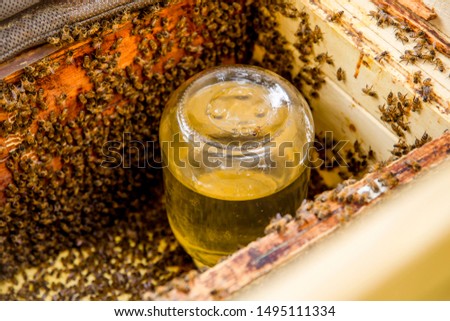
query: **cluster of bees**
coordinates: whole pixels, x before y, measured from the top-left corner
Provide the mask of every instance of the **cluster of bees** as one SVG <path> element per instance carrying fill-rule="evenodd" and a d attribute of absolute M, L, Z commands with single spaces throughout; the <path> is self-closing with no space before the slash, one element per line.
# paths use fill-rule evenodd
<path fill-rule="evenodd" d="M 408 144 L 405 138 L 404 137 L 400 137 L 397 143 L 393 145 L 394 149 L 390 152 L 396 157 L 400 157 L 407 154 L 412 150 L 416 148 L 418 148 L 422 146 L 426 143 L 432 140 L 432 137 L 426 132 L 424 132 L 420 139 L 416 138 L 413 144 Z"/>
<path fill-rule="evenodd" d="M 293 218 L 291 214 L 287 214 L 282 216 L 280 213 L 277 213 L 275 217 L 272 218 L 270 222 L 265 228 L 264 232 L 266 235 L 271 233 L 275 233 L 283 234 L 286 230 L 286 228 L 287 224 L 293 220 Z"/>
<path fill-rule="evenodd" d="M 323 192 L 337 186 L 326 184 L 321 173 L 326 172 L 334 172 L 344 181 L 358 179 L 362 177 L 368 172 L 370 168 L 375 162 L 375 155 L 374 151 L 370 149 L 366 152 L 362 149 L 360 144 L 357 140 L 350 144 L 346 143 L 343 145 L 331 137 L 327 137 L 325 133 L 318 133 L 315 138 L 314 147 L 312 157 L 313 161 L 321 160 L 321 168 L 311 168 L 311 176 L 308 188 L 308 199 L 314 199 Z"/>
<path fill-rule="evenodd" d="M 305 200 L 297 211 L 295 219 L 298 223 L 299 229 L 311 219 L 308 216 L 310 212 L 320 220 L 324 219 L 333 214 L 337 215 L 338 219 L 342 221 L 347 221 L 356 208 L 363 206 L 371 202 L 375 196 L 382 192 L 381 187 L 393 188 L 398 185 L 399 181 L 395 174 L 390 171 L 385 171 L 376 178 L 368 178 L 364 179 L 364 187 L 368 187 L 370 191 L 366 190 L 362 191 L 358 190 L 361 186 L 356 186 L 357 180 L 354 178 L 350 178 L 337 184 L 334 189 L 325 191 L 314 196 L 314 200 Z M 421 169 L 419 163 L 411 163 L 411 167 L 417 171 Z M 338 203 L 342 206 L 333 206 L 330 202 Z M 277 221 L 281 222 L 281 218 Z"/>
<path fill-rule="evenodd" d="M 103 39 L 101 35 L 108 32 L 114 32 L 124 23 L 132 19 L 132 15 L 129 10 L 125 10 L 122 14 L 116 16 L 111 19 L 105 19 L 93 23 L 89 25 L 84 25 L 81 23 L 70 26 L 68 25 L 64 26 L 58 34 L 47 38 L 47 42 L 56 46 L 60 46 L 72 44 L 72 43 L 85 40 L 92 37 L 92 44 L 95 50 L 96 49 L 100 48 Z"/>
<path fill-rule="evenodd" d="M 416 71 L 412 76 L 416 91 L 419 96 L 407 97 L 407 95 L 399 92 L 395 95 L 391 91 L 386 98 L 386 104 L 380 105 L 378 107 L 381 113 L 381 120 L 390 124 L 392 129 L 399 138 L 391 152 L 395 157 L 399 157 L 408 153 L 413 149 L 421 146 L 432 139 L 426 131 L 420 139 L 416 139 L 412 145 L 408 144 L 405 137 L 405 133 L 410 131 L 410 127 L 407 121 L 410 112 L 419 112 L 422 108 L 422 102 L 428 102 L 432 100 L 433 94 L 432 84 L 430 78 L 422 79 L 421 71 Z M 429 43 L 424 32 L 420 31 L 415 32 L 406 22 L 401 22 L 387 13 L 382 9 L 369 12 L 369 16 L 377 21 L 377 25 L 381 27 L 392 26 L 395 28 L 395 37 L 404 44 L 414 41 L 415 43 L 414 48 L 405 50 L 404 54 L 400 56 L 400 61 L 409 64 L 414 64 L 417 62 L 428 62 L 434 64 L 436 68 L 441 72 L 445 72 L 445 67 L 441 59 L 437 57 L 437 52 L 434 45 Z M 390 56 L 389 52 L 384 51 L 374 58 L 379 62 Z M 370 88 L 366 86 L 363 90 L 364 93 L 373 96 Z"/>
<path fill-rule="evenodd" d="M 410 97 L 406 94 L 399 92 L 396 95 L 391 91 L 386 98 L 386 103 L 377 107 L 381 113 L 381 120 L 391 125 L 392 129 L 400 139 L 395 145 L 394 143 L 394 148 L 391 152 L 395 157 L 399 157 L 408 153 L 413 149 L 421 146 L 425 143 L 431 140 L 431 137 L 425 132 L 420 140 L 416 139 L 415 143 L 411 145 L 407 145 L 405 133 L 410 133 L 411 130 L 409 125 L 408 118 L 411 112 L 420 112 L 422 108 L 421 99 L 417 96 Z M 424 86 L 428 84 L 430 80 L 424 80 Z M 420 73 L 416 73 L 414 77 L 419 77 Z"/>
<path fill-rule="evenodd" d="M 446 69 L 441 59 L 437 57 L 435 46 L 428 41 L 424 32 L 420 30 L 418 31 L 414 31 L 409 24 L 400 21 L 390 15 L 382 9 L 378 9 L 377 11 L 370 11 L 369 15 L 371 18 L 376 20 L 378 26 L 382 27 L 391 26 L 395 27 L 395 37 L 404 44 L 414 41 L 416 45 L 411 49 L 405 50 L 404 54 L 400 56 L 400 61 L 409 64 L 409 63 L 413 64 L 417 62 L 428 62 L 433 64 L 440 72 L 444 72 Z M 380 59 L 384 58 L 382 54 L 379 58 Z M 384 52 L 386 56 L 389 53 Z"/>
<path fill-rule="evenodd" d="M 431 79 L 429 78 L 422 80 L 421 73 L 421 71 L 416 71 L 413 75 L 413 80 L 414 84 L 419 88 L 415 90 L 417 91 L 417 92 L 422 98 L 423 102 L 427 102 L 431 100 L 433 92 L 432 87 Z"/>
<path fill-rule="evenodd" d="M 180 275 L 192 275 L 192 271 L 196 271 L 194 265 L 171 233 L 168 223 L 162 219 L 164 212 L 161 204 L 154 202 L 151 209 L 148 205 L 145 209 L 127 213 L 126 217 L 116 221 L 114 226 L 98 229 L 90 235 L 80 236 L 73 248 L 62 252 L 55 258 L 44 262 L 33 269 L 23 269 L 12 277 L 0 284 L 0 300 L 121 300 L 144 300 L 146 293 L 154 293 L 160 285 Z"/>
<path fill-rule="evenodd" d="M 45 58 L 32 66 L 27 66 L 17 85 L 10 84 L 0 81 L 0 105 L 3 111 L 8 114 L 7 118 L 0 122 L 0 137 L 4 137 L 13 134 L 24 134 L 35 120 L 39 112 L 48 108 L 44 98 L 44 92 L 42 88 L 36 88 L 36 79 L 41 79 L 55 72 L 59 67 L 59 62 L 50 62 L 50 59 Z"/>
<path fill-rule="evenodd" d="M 293 45 L 298 52 L 298 58 L 303 64 L 298 74 L 294 76 L 293 81 L 296 86 L 304 92 L 307 92 L 307 88 L 309 88 L 309 96 L 315 99 L 319 98 L 319 91 L 325 83 L 325 75 L 321 68 L 325 64 L 334 66 L 333 58 L 326 52 L 315 55 L 314 45 L 316 45 L 323 41 L 323 34 L 318 25 L 311 27 L 308 14 L 302 12 L 300 16 L 300 23 L 295 35 L 296 35 L 296 41 Z"/>

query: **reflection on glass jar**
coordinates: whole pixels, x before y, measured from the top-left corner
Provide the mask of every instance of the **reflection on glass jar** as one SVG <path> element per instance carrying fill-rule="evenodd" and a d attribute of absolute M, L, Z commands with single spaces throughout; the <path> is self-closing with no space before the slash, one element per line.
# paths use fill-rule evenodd
<path fill-rule="evenodd" d="M 264 228 L 276 213 L 293 214 L 306 195 L 309 176 L 308 151 L 314 136 L 314 128 L 309 107 L 299 92 L 288 82 L 276 74 L 256 67 L 236 65 L 213 68 L 203 72 L 190 79 L 173 93 L 163 113 L 160 128 L 160 141 L 164 166 L 164 177 L 168 218 L 176 237 L 198 265 L 214 265 L 222 256 L 227 255 L 263 235 Z"/>

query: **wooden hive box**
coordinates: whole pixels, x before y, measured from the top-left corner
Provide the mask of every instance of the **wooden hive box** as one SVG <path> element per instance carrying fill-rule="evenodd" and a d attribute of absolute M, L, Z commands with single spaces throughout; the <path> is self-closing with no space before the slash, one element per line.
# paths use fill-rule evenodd
<path fill-rule="evenodd" d="M 413 277 L 431 273 L 429 264 L 417 272 L 418 262 L 429 262 L 428 253 L 445 250 L 450 221 L 447 204 L 441 198 L 448 185 L 450 141 L 449 43 L 448 6 L 444 1 L 434 3 L 434 12 L 417 0 L 411 8 L 387 0 L 373 2 L 391 5 L 380 11 L 371 1 L 296 1 L 291 6 L 275 0 L 264 6 L 258 1 L 209 1 L 197 6 L 197 1 L 181 0 L 150 13 L 130 14 L 102 33 L 58 48 L 48 44 L 30 50 L 1 65 L 2 93 L 0 151 L 3 161 L 0 165 L 1 234 L 0 293 L 6 298 L 53 299 L 176 299 L 200 300 L 236 298 L 298 298 L 307 299 L 410 298 L 403 292 L 394 291 L 409 281 L 387 282 L 401 271 L 409 271 Z M 334 141 L 348 141 L 343 154 L 351 170 L 336 167 L 317 171 L 313 176 L 310 201 L 305 202 L 292 216 L 273 221 L 265 236 L 246 246 L 207 271 L 197 271 L 170 234 L 162 209 L 159 170 L 129 166 L 100 168 L 105 152 L 102 147 L 106 141 L 116 139 L 132 151 L 131 142 L 120 140 L 123 132 L 131 132 L 133 140 L 156 141 L 159 117 L 168 95 L 192 74 L 214 65 L 235 62 L 257 64 L 277 72 L 297 85 L 311 105 L 318 133 L 332 132 Z M 438 289 L 448 281 L 447 260 L 438 260 L 431 288 L 418 281 L 409 293 L 412 299 L 449 297 L 448 291 Z M 424 188 L 433 204 L 423 221 L 423 207 L 405 194 L 418 195 Z M 337 274 L 320 268 L 325 264 L 333 265 L 341 277 L 329 293 L 324 290 Z M 373 265 L 358 265 L 355 253 L 374 252 L 373 258 L 362 258 Z M 420 57 L 411 58 L 407 51 L 422 41 L 424 46 Z M 359 275 L 359 286 L 343 291 L 355 274 Z M 367 234 L 379 236 L 385 241 L 374 246 Z M 326 240 L 305 254 L 305 250 L 326 236 Z M 383 268 L 372 262 L 376 259 L 386 260 Z M 391 257 L 400 250 L 410 256 Z M 326 134 L 319 134 L 317 144 L 323 143 Z M 341 250 L 344 264 L 333 253 Z M 414 232 L 423 231 L 422 238 L 414 238 Z M 288 279 L 281 278 L 281 271 L 288 271 Z M 30 289 L 28 277 L 37 280 Z M 136 286 L 135 291 L 126 286 L 127 281 Z M 415 251 L 424 243 L 428 250 Z M 386 235 L 374 227 L 386 228 Z M 407 240 L 408 246 L 394 246 Z M 258 287 L 248 287 L 259 279 Z M 369 276 L 378 282 L 368 283 Z"/>

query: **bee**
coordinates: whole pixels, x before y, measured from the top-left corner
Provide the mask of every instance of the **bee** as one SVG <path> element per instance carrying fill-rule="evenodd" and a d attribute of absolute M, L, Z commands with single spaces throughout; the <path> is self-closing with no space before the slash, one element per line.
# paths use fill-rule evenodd
<path fill-rule="evenodd" d="M 425 131 L 420 140 L 420 142 L 422 145 L 432 140 L 432 138 L 428 135 L 429 134 Z"/>
<path fill-rule="evenodd" d="M 180 41 L 178 45 L 178 47 L 183 49 L 186 47 L 188 40 L 187 42 L 188 38 L 186 37 L 181 37 Z"/>
<path fill-rule="evenodd" d="M 173 48 L 174 44 L 174 41 L 170 40 L 167 44 L 167 48 L 168 52 L 171 52 Z"/>
<path fill-rule="evenodd" d="M 421 89 L 419 89 L 419 94 L 421 95 L 424 102 L 428 102 L 430 100 L 430 96 L 432 92 L 431 78 L 428 78 L 423 81 Z"/>
<path fill-rule="evenodd" d="M 167 49 L 167 43 L 162 43 L 160 48 L 159 49 L 160 53 L 162 56 L 166 56 L 168 50 Z"/>
<path fill-rule="evenodd" d="M 72 32 L 72 36 L 76 38 L 80 38 L 86 33 L 86 29 L 85 31 L 84 28 L 79 25 L 75 25 L 73 28 Z"/>
<path fill-rule="evenodd" d="M 380 16 L 379 12 L 372 10 L 368 13 L 368 16 L 372 17 L 370 18 L 373 19 L 378 20 L 378 19 Z"/>
<path fill-rule="evenodd" d="M 316 25 L 311 35 L 313 42 L 313 43 L 317 43 L 323 39 L 323 34 L 320 28 Z"/>
<path fill-rule="evenodd" d="M 119 20 L 122 24 L 123 23 L 127 21 L 131 20 L 132 16 L 132 15 L 129 9 L 126 9 L 122 14 Z"/>
<path fill-rule="evenodd" d="M 323 63 L 325 62 L 330 65 L 334 65 L 334 62 L 331 56 L 328 55 L 328 53 L 321 53 L 315 57 L 315 61 L 320 62 L 318 63 Z"/>
<path fill-rule="evenodd" d="M 58 117 L 58 123 L 59 123 L 66 120 L 68 115 L 69 110 L 68 108 L 64 108 L 61 113 Z"/>
<path fill-rule="evenodd" d="M 434 56 L 430 54 L 417 53 L 416 51 L 416 53 L 417 57 L 424 60 L 425 61 L 432 62 L 434 58 Z"/>
<path fill-rule="evenodd" d="M 56 97 L 56 104 L 60 106 L 64 105 L 67 97 L 67 94 L 63 93 L 60 96 Z"/>
<path fill-rule="evenodd" d="M 397 99 L 398 98 L 394 97 L 394 95 L 392 91 L 388 94 L 388 95 L 386 99 L 388 105 L 391 105 L 395 103 Z"/>
<path fill-rule="evenodd" d="M 341 19 L 344 13 L 344 11 L 337 11 L 339 12 L 334 12 L 331 14 L 327 16 L 327 20 L 331 22 L 335 22 L 337 23 L 341 22 Z"/>
<path fill-rule="evenodd" d="M 420 112 L 420 111 L 422 108 L 421 102 L 419 98 L 415 96 L 412 100 L 412 111 L 415 112 Z"/>
<path fill-rule="evenodd" d="M 169 23 L 169 19 L 166 17 L 161 17 L 160 21 L 161 25 L 161 26 L 166 27 Z"/>
<path fill-rule="evenodd" d="M 398 22 L 384 10 L 381 9 L 376 12 L 375 17 L 377 21 L 377 25 L 380 27 L 384 27 L 386 25 L 398 25 Z M 371 11 L 372 14 L 371 15 L 373 19 L 373 11 Z"/>
<path fill-rule="evenodd" d="M 388 172 L 382 174 L 379 180 L 381 181 L 384 186 L 386 186 L 390 188 L 395 187 L 397 184 L 398 186 L 399 181 L 392 172 L 388 171 Z"/>
<path fill-rule="evenodd" d="M 289 214 L 283 216 L 279 213 L 277 213 L 275 217 L 271 219 L 271 220 L 268 226 L 266 227 L 264 231 L 266 235 L 275 232 L 282 234 L 286 231 L 287 224 L 293 219 L 291 215 Z"/>
<path fill-rule="evenodd" d="M 161 32 L 159 33 L 163 36 L 161 37 L 168 39 L 170 36 L 170 32 L 169 34 L 168 30 L 165 29 Z"/>
<path fill-rule="evenodd" d="M 187 20 L 186 16 L 182 16 L 178 21 L 176 24 L 176 29 L 182 29 L 186 26 L 186 22 Z"/>
<path fill-rule="evenodd" d="M 427 78 L 424 80 L 423 81 L 422 85 L 424 86 L 428 86 L 428 87 L 432 86 L 431 82 L 431 78 Z"/>
<path fill-rule="evenodd" d="M 135 56 L 133 60 L 134 63 L 140 66 L 142 66 L 146 64 L 146 61 L 142 58 L 138 56 Z"/>
<path fill-rule="evenodd" d="M 370 86 L 370 88 L 367 84 L 365 88 L 362 88 L 362 92 L 365 94 L 375 98 L 379 97 L 378 96 L 378 94 L 374 91 L 372 89 L 373 86 Z"/>
<path fill-rule="evenodd" d="M 411 50 L 406 50 L 403 55 L 400 56 L 400 61 L 403 62 L 405 61 L 408 65 L 410 63 L 414 64 L 417 60 L 418 57 L 417 56 L 415 52 Z"/>
<path fill-rule="evenodd" d="M 362 153 L 361 149 L 361 145 L 359 141 L 357 140 L 356 139 L 353 145 L 353 148 L 355 152 L 355 153 L 360 154 Z"/>
<path fill-rule="evenodd" d="M 435 44 L 431 45 L 429 45 L 427 46 L 428 54 L 432 56 L 433 57 L 437 56 L 436 55 L 436 53 Z"/>
<path fill-rule="evenodd" d="M 435 58 L 433 62 L 438 70 L 441 72 L 444 72 L 445 70 L 444 64 L 443 63 L 440 58 Z"/>
<path fill-rule="evenodd" d="M 152 39 L 150 39 L 148 43 L 148 44 L 152 51 L 156 51 L 158 48 L 158 46 L 156 42 Z"/>
<path fill-rule="evenodd" d="M 93 48 L 96 49 L 100 49 L 101 46 L 103 41 L 100 37 L 93 37 L 91 43 Z"/>
<path fill-rule="evenodd" d="M 117 38 L 111 46 L 110 49 L 112 50 L 116 50 L 119 45 L 120 45 L 123 40 L 123 39 L 124 38 L 120 37 L 118 38 Z"/>
<path fill-rule="evenodd" d="M 84 105 L 87 104 L 87 100 L 85 96 L 86 95 L 84 95 L 80 93 L 78 96 L 79 101 Z"/>
<path fill-rule="evenodd" d="M 84 95 L 85 98 L 90 99 L 94 99 L 95 97 L 95 92 L 91 90 L 89 91 L 87 91 Z"/>
<path fill-rule="evenodd" d="M 382 52 L 378 55 L 375 58 L 376 61 L 380 62 L 384 59 L 388 58 L 390 55 L 388 51 L 384 51 Z"/>
<path fill-rule="evenodd" d="M 241 4 L 237 2 L 233 2 L 232 5 L 234 7 L 235 11 L 239 11 L 238 12 L 242 10 L 242 6 Z"/>
<path fill-rule="evenodd" d="M 398 102 L 397 105 L 397 111 L 399 112 L 395 113 L 399 115 L 397 116 L 401 116 L 405 114 L 405 110 L 404 105 L 400 102 Z"/>
<path fill-rule="evenodd" d="M 21 78 L 21 83 L 22 87 L 26 92 L 31 93 L 35 93 L 36 90 L 34 85 L 35 83 L 35 82 L 34 78 L 30 77 L 30 78 L 24 75 Z M 22 94 L 21 98 L 23 96 Z"/>
<path fill-rule="evenodd" d="M 407 98 L 406 99 L 407 95 L 408 94 L 404 94 L 404 95 L 400 92 L 397 93 L 398 99 L 400 102 L 400 103 L 404 104 L 406 102 Z"/>
<path fill-rule="evenodd" d="M 410 37 L 414 39 L 421 38 L 425 37 L 425 32 L 421 30 L 417 32 L 412 32 L 410 33 Z"/>
<path fill-rule="evenodd" d="M 317 99 L 319 98 L 319 93 L 317 91 L 313 90 L 311 90 L 310 93 L 309 93 L 312 98 Z"/>
<path fill-rule="evenodd" d="M 201 46 L 199 46 L 187 45 L 185 49 L 187 52 L 192 53 L 197 53 L 201 51 Z M 224 50 L 227 47 L 223 47 Z"/>
<path fill-rule="evenodd" d="M 47 40 L 47 42 L 53 45 L 57 46 L 61 44 L 61 39 L 58 37 L 48 37 Z"/>
<path fill-rule="evenodd" d="M 410 24 L 408 24 L 404 22 L 401 25 L 397 26 L 397 29 L 403 31 L 401 32 L 409 33 L 413 32 L 413 31 L 409 25 Z"/>
<path fill-rule="evenodd" d="M 327 217 L 331 214 L 330 211 L 330 205 L 326 203 L 321 203 L 317 204 L 314 204 L 314 206 L 312 210 L 312 213 L 320 219 L 323 219 Z"/>
<path fill-rule="evenodd" d="M 83 58 L 83 65 L 82 63 L 83 68 L 88 69 L 90 68 L 91 60 L 89 56 L 90 55 L 85 55 Z"/>
<path fill-rule="evenodd" d="M 404 132 L 403 131 L 400 126 L 394 123 L 392 123 L 391 126 L 392 130 L 397 134 L 397 136 L 404 138 L 405 136 Z"/>
<path fill-rule="evenodd" d="M 19 190 L 18 189 L 14 184 L 10 183 L 10 185 L 9 183 L 7 187 L 12 193 L 16 194 Z"/>
<path fill-rule="evenodd" d="M 116 19 L 113 19 L 111 23 L 110 28 L 113 32 L 116 32 L 118 30 L 120 23 L 119 19 L 115 18 Z"/>
<path fill-rule="evenodd" d="M 61 35 L 61 41 L 63 42 L 70 43 L 74 42 L 74 40 L 70 32 L 70 27 L 66 25 L 66 26 L 63 27 Z"/>
<path fill-rule="evenodd" d="M 71 50 L 69 50 L 66 55 L 66 59 L 65 61 L 67 65 L 73 64 L 73 51 Z"/>
<path fill-rule="evenodd" d="M 413 48 L 415 51 L 420 52 L 422 49 L 423 51 L 424 46 L 427 44 L 426 40 L 422 39 L 418 39 L 420 40 L 416 40 L 416 44 Z"/>
<path fill-rule="evenodd" d="M 420 70 L 415 72 L 414 72 L 413 77 L 413 81 L 416 85 L 417 84 L 421 82 L 421 72 Z"/>
<path fill-rule="evenodd" d="M 356 194 L 354 197 L 353 203 L 360 205 L 363 205 L 368 203 L 373 199 L 370 197 L 370 193 L 366 191 L 360 194 Z M 378 187 L 378 185 L 374 184 Z"/>
<path fill-rule="evenodd" d="M 203 45 L 204 47 L 209 49 L 213 49 L 215 45 L 213 42 L 207 42 L 203 43 Z M 178 46 L 181 48 L 184 48 L 180 46 Z"/>
<path fill-rule="evenodd" d="M 386 105 L 384 104 L 382 105 L 378 105 L 378 108 L 379 110 L 382 114 L 386 114 L 387 112 Z"/>
<path fill-rule="evenodd" d="M 407 166 L 413 170 L 413 172 L 417 172 L 416 173 L 420 171 L 422 167 L 417 161 L 411 160 L 406 160 L 405 163 Z"/>
<path fill-rule="evenodd" d="M 336 74 L 338 82 L 339 81 L 345 81 L 346 79 L 346 75 L 344 70 L 340 67 L 339 67 Z"/>
<path fill-rule="evenodd" d="M 101 25 L 97 22 L 91 25 L 87 31 L 87 35 L 89 36 L 93 36 L 95 34 L 99 31 L 101 26 L 99 26 Z"/>
<path fill-rule="evenodd" d="M 351 202 L 352 200 L 353 195 L 352 193 L 348 193 L 348 189 L 345 189 L 345 185 L 339 185 L 339 183 L 336 189 L 335 188 L 335 193 L 333 197 L 334 199 L 340 203 L 347 202 Z"/>
<path fill-rule="evenodd" d="M 399 30 L 395 32 L 395 36 L 397 40 L 400 40 L 404 45 L 404 43 L 408 43 L 409 42 L 409 38 L 405 35 L 405 33 Z"/>
<path fill-rule="evenodd" d="M 397 120 L 397 124 L 402 128 L 402 130 L 409 132 L 410 132 L 410 128 L 408 124 L 410 123 L 406 123 L 402 120 L 404 119 L 402 119 L 401 118 Z"/>

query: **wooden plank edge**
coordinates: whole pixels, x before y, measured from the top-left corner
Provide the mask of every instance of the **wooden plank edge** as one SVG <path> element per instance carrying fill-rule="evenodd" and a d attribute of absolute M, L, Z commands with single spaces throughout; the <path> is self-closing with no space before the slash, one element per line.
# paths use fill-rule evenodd
<path fill-rule="evenodd" d="M 425 20 L 428 21 L 435 19 L 437 15 L 433 8 L 429 8 L 428 6 L 424 4 L 422 0 L 397 0 L 398 4 L 408 9 Z"/>

